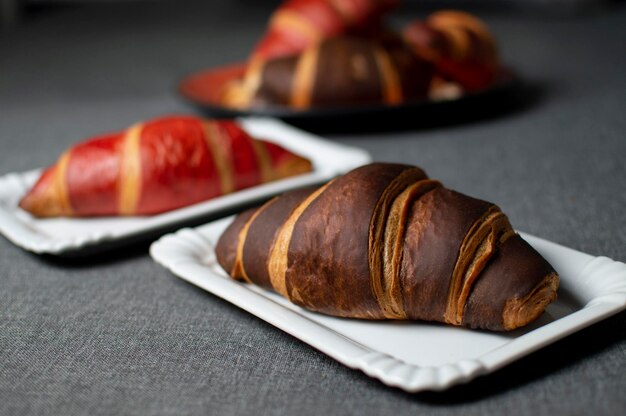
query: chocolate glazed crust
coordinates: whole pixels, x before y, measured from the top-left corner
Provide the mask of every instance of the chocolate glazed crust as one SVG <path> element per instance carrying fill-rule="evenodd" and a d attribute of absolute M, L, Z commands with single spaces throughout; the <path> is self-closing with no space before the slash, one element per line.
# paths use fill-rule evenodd
<path fill-rule="evenodd" d="M 343 36 L 329 39 L 309 48 L 317 48 L 317 57 L 314 65 L 304 71 L 311 71 L 312 83 L 310 92 L 304 94 L 308 96 L 310 106 L 321 106 L 351 104 L 383 103 L 385 99 L 384 76 L 375 55 L 381 53 L 389 58 L 391 69 L 397 78 L 401 96 L 405 99 L 425 98 L 433 71 L 430 64 L 420 59 L 399 39 L 370 39 L 353 36 Z M 308 87 L 298 84 L 296 72 L 303 70 L 299 65 L 305 53 L 269 60 L 260 69 L 261 82 L 252 99 L 251 106 L 282 105 L 287 106 L 293 105 L 294 90 Z"/>
<path fill-rule="evenodd" d="M 243 245 L 243 267 L 253 283 L 266 288 L 272 288 L 268 267 L 268 260 L 278 232 L 281 226 L 287 219 L 294 209 L 316 189 L 313 188 L 307 188 L 291 192 L 279 198 L 268 202 L 249 227 L 245 241 Z"/>
<path fill-rule="evenodd" d="M 542 313 L 546 305 L 556 299 L 556 290 L 558 283 L 555 272 L 551 265 L 518 235 L 514 235 L 501 245 L 474 286 L 466 305 L 464 313 L 463 323 L 468 326 L 496 330 L 506 330 L 516 328 L 515 322 L 507 323 L 505 319 L 507 304 L 519 303 L 527 305 L 531 310 L 524 310 L 529 315 L 524 319 L 531 321 L 535 319 Z M 534 305 L 532 295 L 546 286 L 553 288 Z"/>
<path fill-rule="evenodd" d="M 374 55 L 374 51 L 376 43 L 358 38 L 339 38 L 322 43 L 320 47 L 319 58 L 312 94 L 312 105 L 323 105 L 347 103 L 374 103 L 383 101 L 382 82 Z"/>
<path fill-rule="evenodd" d="M 323 105 L 382 102 L 382 86 L 380 76 L 374 57 L 374 43 L 358 38 L 332 38 L 313 47 L 318 49 L 318 57 L 315 65 L 309 69 L 313 71 L 313 82 L 310 99 L 311 105 Z M 262 81 L 252 101 L 252 105 L 290 105 L 294 88 L 302 88 L 302 85 L 296 85 L 295 73 L 298 69 L 298 63 L 304 54 L 299 54 L 269 61 L 263 66 L 261 76 Z"/>
<path fill-rule="evenodd" d="M 289 56 L 269 61 L 260 69 L 261 73 L 261 83 L 251 102 L 251 106 L 260 106 L 277 105 L 288 106 L 290 103 L 291 92 L 298 56 Z"/>
<path fill-rule="evenodd" d="M 460 194 L 444 188 L 437 188 L 415 201 L 409 215 L 408 228 L 406 233 L 402 264 L 400 273 L 404 299 L 404 307 L 409 318 L 442 321 L 445 313 L 448 291 L 462 241 L 470 228 L 492 204 Z"/>
<path fill-rule="evenodd" d="M 224 232 L 219 239 L 215 249 L 218 262 L 222 267 L 231 277 L 236 278 L 233 274 L 234 267 L 236 262 L 237 248 L 240 233 L 242 229 L 252 216 L 256 212 L 258 208 L 251 208 L 238 215 L 228 228 Z"/>
<path fill-rule="evenodd" d="M 370 288 L 370 275 L 368 261 L 370 221 L 379 198 L 390 183 L 403 172 L 413 167 L 405 165 L 372 164 L 355 170 L 348 175 L 338 178 L 308 206 L 295 225 L 288 252 L 287 288 L 291 299 L 296 303 L 309 309 L 333 315 L 378 319 L 385 318 Z"/>
<path fill-rule="evenodd" d="M 417 59 L 416 54 L 409 50 L 407 44 L 400 44 L 389 50 L 390 58 L 393 62 L 398 74 L 404 93 L 405 99 L 409 100 L 424 99 L 427 95 L 432 75 L 434 71 L 432 64 L 425 60 Z"/>
<path fill-rule="evenodd" d="M 495 205 L 446 189 L 438 182 L 429 179 L 421 169 L 405 165 L 379 163 L 361 167 L 315 190 L 301 190 L 276 198 L 258 209 L 241 214 L 221 237 L 216 248 L 218 261 L 232 277 L 272 288 L 295 303 L 308 309 L 336 316 L 371 319 L 419 319 L 493 330 L 511 330 L 535 320 L 556 297 L 558 276 L 549 264 L 513 230 L 505 215 Z"/>

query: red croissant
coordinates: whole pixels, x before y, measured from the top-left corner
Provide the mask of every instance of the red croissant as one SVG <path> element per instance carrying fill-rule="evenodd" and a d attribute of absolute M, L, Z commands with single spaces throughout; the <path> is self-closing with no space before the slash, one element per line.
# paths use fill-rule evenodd
<path fill-rule="evenodd" d="M 85 141 L 66 151 L 53 166 L 45 170 L 35 185 L 20 202 L 20 207 L 38 217 L 69 216 L 144 215 L 161 213 L 266 182 L 283 178 L 311 170 L 311 162 L 274 144 L 252 138 L 233 121 L 211 121 L 189 116 L 177 116 L 156 119 L 135 125 L 119 133 L 108 134 Z"/>
<path fill-rule="evenodd" d="M 499 62 L 496 43 L 485 24 L 470 14 L 458 11 L 450 11 L 446 10 L 431 14 L 425 22 L 419 21 L 412 22 L 405 28 L 404 33 L 405 40 L 412 45 L 418 55 L 433 62 L 439 75 L 457 83 L 467 90 L 478 90 L 489 86 L 494 80 L 499 68 Z"/>
<path fill-rule="evenodd" d="M 287 0 L 272 14 L 266 34 L 257 45 L 252 55 L 252 61 L 270 59 L 294 54 L 302 51 L 313 44 L 328 37 L 333 37 L 344 33 L 371 30 L 373 26 L 378 26 L 382 14 L 398 5 L 399 0 Z"/>

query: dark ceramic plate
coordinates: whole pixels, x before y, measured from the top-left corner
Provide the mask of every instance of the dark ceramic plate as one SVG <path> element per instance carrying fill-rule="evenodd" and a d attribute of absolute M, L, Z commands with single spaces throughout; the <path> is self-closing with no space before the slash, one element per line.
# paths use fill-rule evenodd
<path fill-rule="evenodd" d="M 179 93 L 207 116 L 217 118 L 229 118 L 247 116 L 274 117 L 296 125 L 314 130 L 354 132 L 368 130 L 391 130 L 401 128 L 431 127 L 439 125 L 450 125 L 499 115 L 517 105 L 523 89 L 521 79 L 509 70 L 503 70 L 494 84 L 485 90 L 465 94 L 456 99 L 441 101 L 423 100 L 406 102 L 399 105 L 361 105 L 318 107 L 305 110 L 295 110 L 281 106 L 240 110 L 224 106 L 219 101 L 220 94 L 225 84 L 241 77 L 245 70 L 245 64 L 235 64 L 207 70 L 188 76 L 179 85 Z"/>

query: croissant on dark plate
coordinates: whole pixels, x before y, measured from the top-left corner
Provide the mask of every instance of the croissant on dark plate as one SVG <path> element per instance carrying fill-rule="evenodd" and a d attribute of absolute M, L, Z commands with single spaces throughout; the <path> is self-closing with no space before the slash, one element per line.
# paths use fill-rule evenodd
<path fill-rule="evenodd" d="M 400 5 L 400 0 L 285 0 L 270 17 L 266 31 L 248 58 L 242 75 L 230 79 L 220 86 L 217 98 L 222 105 L 241 110 L 277 107 L 301 111 L 316 108 L 367 106 L 393 106 L 428 100 L 446 100 L 458 98 L 466 92 L 483 90 L 494 83 L 502 71 L 494 38 L 485 24 L 470 13 L 452 10 L 443 10 L 430 14 L 426 19 L 412 22 L 401 33 L 386 22 L 386 14 Z"/>
<path fill-rule="evenodd" d="M 416 56 L 403 40 L 390 32 L 375 38 L 365 38 L 357 36 L 343 36 L 326 39 L 310 46 L 299 54 L 263 61 L 249 67 L 242 81 L 233 83 L 226 90 L 223 98 L 229 105 L 242 108 L 251 107 L 283 106 L 301 110 L 305 109 L 344 105 L 399 104 L 408 100 L 418 100 L 426 97 L 433 72 L 431 63 Z"/>

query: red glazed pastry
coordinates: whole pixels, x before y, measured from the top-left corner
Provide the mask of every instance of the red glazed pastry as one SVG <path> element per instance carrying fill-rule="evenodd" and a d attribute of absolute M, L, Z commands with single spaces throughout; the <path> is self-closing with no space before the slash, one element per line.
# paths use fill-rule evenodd
<path fill-rule="evenodd" d="M 383 14 L 398 5 L 399 0 L 287 0 L 272 14 L 266 33 L 257 45 L 252 55 L 252 61 L 270 59 L 295 54 L 324 39 L 347 33 L 358 33 L 371 30 L 380 24 L 380 19 Z"/>
<path fill-rule="evenodd" d="M 310 171 L 311 162 L 272 143 L 254 139 L 233 121 L 207 120 L 189 116 L 171 116 L 139 123 L 121 132 L 101 136 L 80 143 L 65 152 L 53 166 L 45 170 L 35 185 L 20 201 L 20 207 L 38 217 L 75 216 L 145 215 L 161 213 L 263 183 Z"/>
<path fill-rule="evenodd" d="M 497 51 L 496 42 L 484 23 L 470 14 L 458 11 L 440 11 L 430 15 L 425 22 L 416 21 L 408 25 L 404 31 L 404 38 L 411 44 L 418 55 L 433 62 L 437 69 L 437 73 L 445 79 L 456 82 L 469 91 L 482 89 L 488 86 L 494 81 L 499 69 L 499 61 Z"/>

